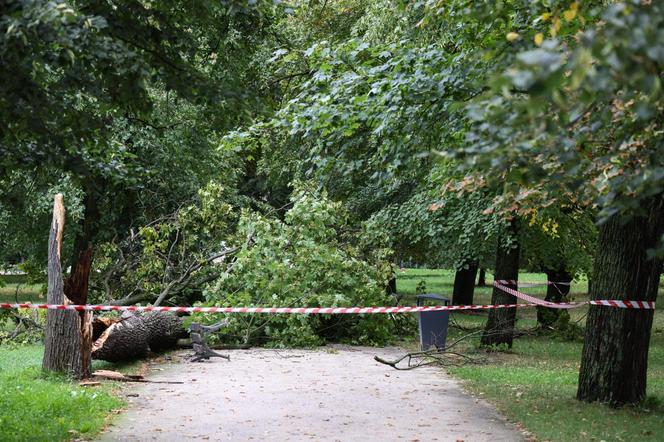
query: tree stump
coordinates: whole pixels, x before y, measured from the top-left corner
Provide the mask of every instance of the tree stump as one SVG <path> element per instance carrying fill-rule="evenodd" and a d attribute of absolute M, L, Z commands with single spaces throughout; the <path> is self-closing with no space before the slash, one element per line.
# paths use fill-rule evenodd
<path fill-rule="evenodd" d="M 90 312 L 78 312 L 71 310 L 48 310 L 45 334 L 45 348 L 42 366 L 46 370 L 65 373 L 79 379 L 90 377 L 91 365 L 90 355 L 92 333 Z M 65 284 L 63 280 L 61 262 L 62 240 L 64 231 L 65 215 L 64 203 L 62 194 L 57 194 L 54 198 L 53 216 L 49 238 L 48 265 L 48 282 L 47 303 L 52 304 L 72 304 L 71 300 L 65 295 Z M 87 279 L 85 296 L 87 300 Z M 86 269 L 89 273 L 89 264 Z"/>

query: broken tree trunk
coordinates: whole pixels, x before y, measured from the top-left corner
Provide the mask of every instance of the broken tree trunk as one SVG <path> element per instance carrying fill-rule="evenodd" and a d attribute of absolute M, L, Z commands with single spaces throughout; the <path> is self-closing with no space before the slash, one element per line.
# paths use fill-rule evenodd
<path fill-rule="evenodd" d="M 178 339 L 186 337 L 188 333 L 184 330 L 182 319 L 175 315 L 161 312 L 154 312 L 143 315 L 135 314 L 127 314 L 118 319 L 97 318 L 94 323 L 94 342 L 92 352 L 92 358 L 114 362 L 138 359 L 146 356 L 149 351 L 159 352 L 176 347 Z"/>
<path fill-rule="evenodd" d="M 47 370 L 65 373 L 78 379 L 82 379 L 90 376 L 91 363 L 90 359 L 91 327 L 91 315 L 69 310 L 48 310 L 45 334 L 45 348 L 42 367 Z M 62 194 L 56 194 L 54 200 L 53 217 L 49 239 L 48 262 L 48 282 L 47 303 L 52 304 L 72 304 L 71 300 L 65 295 L 65 286 L 62 275 L 61 261 L 62 241 L 64 229 L 65 211 Z"/>

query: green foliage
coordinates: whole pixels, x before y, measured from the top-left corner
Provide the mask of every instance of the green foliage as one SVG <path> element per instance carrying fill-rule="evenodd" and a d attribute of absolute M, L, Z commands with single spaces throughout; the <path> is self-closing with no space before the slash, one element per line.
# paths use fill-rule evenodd
<path fill-rule="evenodd" d="M 127 303 L 164 301 L 173 298 L 173 302 L 189 304 L 202 298 L 202 288 L 205 283 L 214 279 L 225 266 L 225 262 L 218 262 L 230 248 L 228 241 L 234 234 L 237 222 L 237 211 L 242 202 L 235 192 L 232 176 L 228 174 L 223 182 L 212 181 L 198 191 L 196 197 L 181 206 L 174 212 L 139 228 L 135 234 L 121 241 L 104 243 L 98 252 L 96 265 L 100 272 L 92 276 L 95 301 L 104 303 L 110 301 Z"/>
<path fill-rule="evenodd" d="M 523 230 L 523 242 L 526 246 L 522 258 L 523 266 L 533 271 L 566 271 L 575 278 L 590 274 L 592 269 L 592 259 L 597 243 L 597 229 L 595 225 L 595 215 L 594 211 L 570 205 L 554 205 L 533 210 L 523 216 L 524 222 L 528 225 Z"/>
<path fill-rule="evenodd" d="M 536 47 L 524 48 L 510 67 L 496 75 L 492 92 L 481 98 L 471 108 L 472 125 L 463 154 L 471 154 L 474 162 L 489 165 L 498 172 L 491 177 L 506 181 L 505 203 L 509 204 L 524 186 L 536 189 L 530 202 L 524 198 L 523 205 L 538 205 L 545 201 L 568 198 L 584 206 L 597 205 L 601 221 L 615 214 L 625 218 L 642 215 L 642 201 L 660 196 L 664 190 L 664 170 L 661 163 L 663 133 L 660 115 L 664 102 L 661 75 L 664 49 L 662 2 L 624 1 L 590 11 L 590 15 L 602 19 L 589 25 L 574 39 L 549 38 Z"/>
<path fill-rule="evenodd" d="M 288 134 L 309 164 L 308 172 L 320 178 L 334 197 L 345 200 L 353 211 L 387 232 L 398 256 L 411 257 L 419 262 L 459 268 L 474 260 L 491 267 L 497 238 L 511 245 L 519 239 L 533 268 L 549 259 L 580 274 L 588 270 L 595 232 L 582 208 L 575 211 L 581 228 L 571 228 L 562 208 L 577 204 L 569 195 L 537 199 L 542 190 L 513 185 L 491 166 L 492 159 L 483 149 L 466 146 L 472 134 L 475 103 L 490 91 L 489 81 L 499 72 L 511 65 L 521 51 L 544 38 L 544 33 L 566 41 L 593 17 L 571 2 L 540 2 L 518 1 L 507 4 L 458 0 L 447 2 L 417 2 L 408 5 L 393 0 L 371 4 L 346 40 L 315 41 L 303 54 L 312 74 L 300 82 L 294 95 L 271 122 L 270 127 Z M 522 207 L 542 209 L 559 225 L 567 227 L 562 237 L 550 240 L 538 227 L 523 225 L 520 239 L 505 235 L 506 220 Z M 491 128 L 500 134 L 501 123 L 495 120 Z M 475 159 L 481 151 L 486 164 Z M 503 210 L 493 210 L 503 202 Z"/>
<path fill-rule="evenodd" d="M 64 258 L 70 264 L 89 243 L 118 242 L 134 235 L 137 228 L 169 215 L 185 204 L 217 174 L 232 173 L 220 165 L 216 149 L 220 133 L 263 110 L 263 104 L 256 101 L 261 89 L 260 49 L 271 21 L 284 13 L 284 8 L 269 2 L 232 1 L 161 2 L 149 5 L 130 1 L 110 4 L 89 1 L 7 1 L 0 22 L 0 51 L 3 61 L 0 71 L 6 80 L 0 87 L 0 115 L 6 124 L 0 132 L 0 183 L 5 191 L 0 194 L 0 227 L 9 226 L 1 235 L 0 259 L 15 262 L 29 260 L 43 268 L 48 226 L 42 201 L 49 207 L 54 190 L 64 190 L 70 217 L 66 229 Z"/>
<path fill-rule="evenodd" d="M 238 234 L 247 239 L 232 265 L 206 293 L 208 300 L 219 306 L 315 307 L 322 306 L 331 307 L 389 305 L 393 302 L 386 293 L 385 289 L 391 269 L 388 263 L 366 261 L 377 257 L 361 253 L 362 249 L 343 232 L 347 227 L 347 216 L 340 203 L 331 202 L 325 194 L 312 191 L 305 185 L 298 185 L 293 197 L 293 206 L 286 214 L 284 221 L 245 211 L 241 216 Z M 228 317 L 231 322 L 230 331 L 237 343 L 262 342 L 274 346 L 315 346 L 328 339 L 360 344 L 381 344 L 391 339 L 392 326 L 388 317 L 374 314 L 368 317 L 317 315 L 234 316 Z"/>

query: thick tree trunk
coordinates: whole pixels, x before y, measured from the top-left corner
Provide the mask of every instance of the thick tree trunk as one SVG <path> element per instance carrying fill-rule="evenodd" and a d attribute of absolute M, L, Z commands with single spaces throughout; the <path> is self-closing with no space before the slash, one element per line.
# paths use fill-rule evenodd
<path fill-rule="evenodd" d="M 394 276 L 388 280 L 388 283 L 386 287 L 386 293 L 389 295 L 395 295 L 397 292 L 397 280 L 396 275 L 392 275 Z"/>
<path fill-rule="evenodd" d="M 157 312 L 141 315 L 127 314 L 118 320 L 112 320 L 100 318 L 94 322 L 95 334 L 95 340 L 92 353 L 92 358 L 114 362 L 138 359 L 146 356 L 149 351 L 159 352 L 176 347 L 177 340 L 187 336 L 183 326 L 182 319 L 173 314 Z"/>
<path fill-rule="evenodd" d="M 486 269 L 484 268 L 480 268 L 479 271 L 479 275 L 477 285 L 479 287 L 485 287 L 486 285 Z"/>
<path fill-rule="evenodd" d="M 651 329 L 654 310 L 613 308 L 602 306 L 590 306 L 587 320 L 577 396 L 580 400 L 605 402 L 613 406 L 638 403 L 645 398 L 648 354 Z M 643 206 L 648 210 L 648 216 L 634 218 L 625 224 L 615 216 L 600 227 L 598 246 L 594 266 L 593 282 L 590 291 L 590 299 L 610 299 L 655 301 L 662 267 L 662 260 L 651 258 L 647 251 L 659 244 L 664 233 L 664 199 L 661 195 Z"/>
<path fill-rule="evenodd" d="M 504 308 L 502 309 L 493 309 L 489 310 L 488 320 L 485 329 L 481 338 L 481 345 L 486 346 L 505 344 L 511 349 L 513 341 L 513 332 L 516 315 L 516 308 Z M 518 281 L 519 257 L 520 252 L 518 240 L 514 247 L 508 248 L 502 246 L 502 241 L 499 241 L 496 259 L 496 266 L 494 274 L 495 279 Z M 515 304 L 517 301 L 516 297 L 512 296 L 499 289 L 494 286 L 492 294 L 492 304 Z M 512 220 L 510 227 L 509 235 L 516 239 L 518 234 L 517 221 Z M 517 284 L 507 284 L 509 288 L 518 289 Z"/>
<path fill-rule="evenodd" d="M 547 292 L 545 298 L 546 301 L 555 302 L 562 302 L 569 293 L 572 285 L 566 284 L 549 284 L 547 287 Z M 559 309 L 554 309 L 542 307 L 537 307 L 537 317 L 538 323 L 542 326 L 551 326 L 557 321 L 563 311 Z M 549 282 L 560 283 L 571 283 L 572 279 L 572 275 L 568 272 L 564 270 L 558 270 L 546 269 L 547 278 Z"/>
<path fill-rule="evenodd" d="M 468 305 L 473 304 L 473 300 L 475 284 L 475 280 L 478 268 L 478 261 L 471 261 L 465 264 L 465 267 L 456 271 L 454 282 L 452 303 L 455 305 Z"/>
<path fill-rule="evenodd" d="M 74 311 L 48 310 L 45 334 L 45 348 L 43 360 L 43 369 L 66 373 L 76 378 L 84 378 L 90 375 L 90 361 L 89 350 L 86 354 L 86 347 L 91 341 L 90 314 L 80 314 Z M 62 239 L 64 228 L 65 212 L 62 194 L 55 195 L 53 218 L 49 240 L 48 265 L 48 284 L 47 303 L 52 304 L 68 304 L 72 302 L 65 296 L 65 286 L 62 276 L 61 261 Z"/>

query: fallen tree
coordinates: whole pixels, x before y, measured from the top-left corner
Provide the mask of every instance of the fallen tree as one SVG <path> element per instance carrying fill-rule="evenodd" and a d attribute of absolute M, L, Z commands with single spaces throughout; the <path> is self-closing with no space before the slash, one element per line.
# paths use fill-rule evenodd
<path fill-rule="evenodd" d="M 189 335 L 184 328 L 182 318 L 172 314 L 160 312 L 152 312 L 145 314 L 139 314 L 127 313 L 118 318 L 98 317 L 93 322 L 93 337 L 92 358 L 111 362 L 126 361 L 145 357 L 149 351 L 160 352 L 176 347 L 178 339 L 185 338 Z"/>

